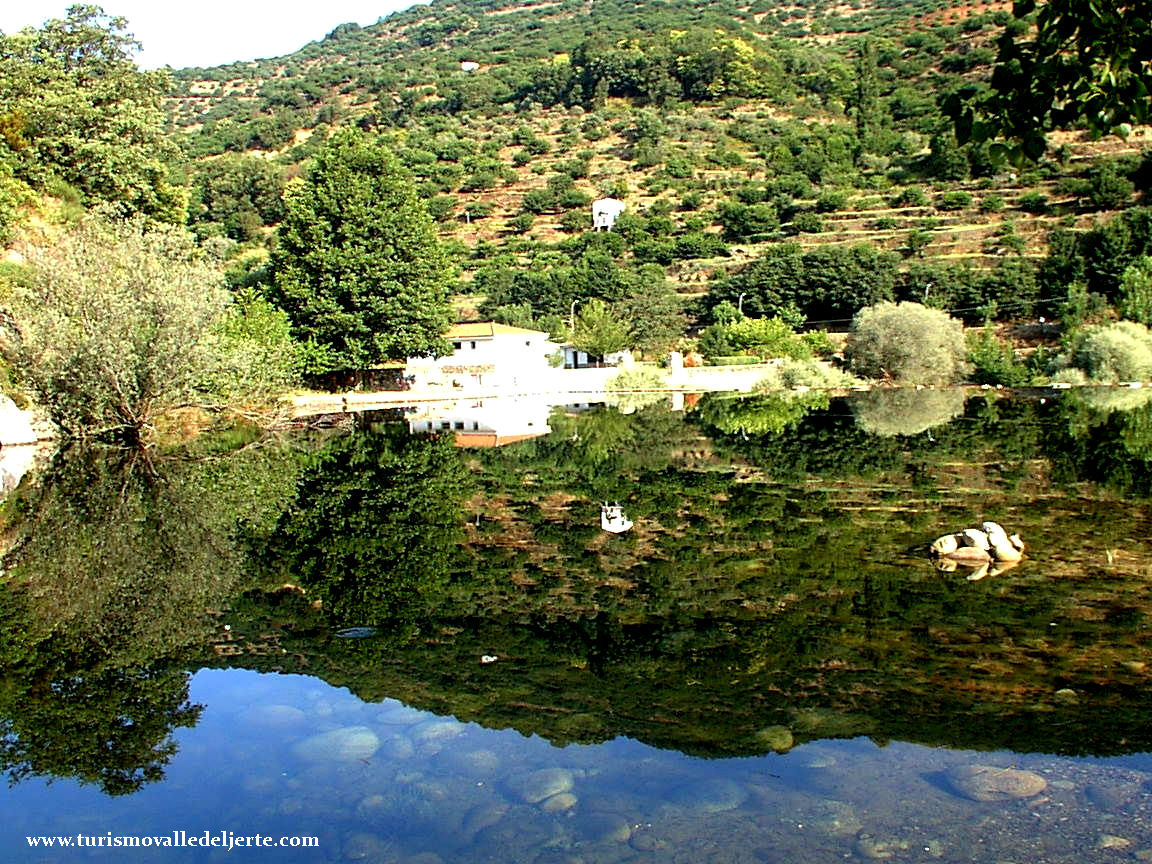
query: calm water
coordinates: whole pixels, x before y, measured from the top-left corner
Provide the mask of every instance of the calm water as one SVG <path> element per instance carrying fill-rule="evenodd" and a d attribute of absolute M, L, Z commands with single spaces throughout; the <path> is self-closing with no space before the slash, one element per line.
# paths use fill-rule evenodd
<path fill-rule="evenodd" d="M 1152 859 L 1152 746 L 1149 617 L 1152 408 L 1140 392 L 1002 399 L 935 393 L 850 400 L 688 399 L 687 410 L 485 403 L 430 414 L 385 415 L 279 440 L 221 440 L 149 461 L 127 454 L 69 453 L 25 482 L 6 502 L 8 572 L 0 587 L 0 761 L 7 775 L 0 860 L 511 862 L 1135 861 Z M 1026 538 L 1029 556 L 1016 567 L 984 575 L 936 570 L 922 550 L 937 535 L 995 519 Z M 316 848 L 31 848 L 25 836 L 169 837 L 178 832 L 318 838 Z M 601 529 L 600 504 L 619 502 L 634 526 L 618 536 Z"/>

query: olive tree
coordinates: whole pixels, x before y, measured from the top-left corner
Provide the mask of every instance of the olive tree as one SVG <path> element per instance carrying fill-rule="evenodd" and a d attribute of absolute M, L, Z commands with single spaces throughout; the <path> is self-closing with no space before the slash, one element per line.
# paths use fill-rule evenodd
<path fill-rule="evenodd" d="M 942 311 L 909 302 L 894 303 L 884 302 L 860 310 L 854 318 L 845 353 L 854 372 L 865 377 L 923 384 L 952 384 L 960 378 L 965 368 L 966 347 L 962 324 Z"/>
<path fill-rule="evenodd" d="M 186 230 L 139 221 L 109 221 L 91 216 L 49 246 L 28 249 L 26 270 L 15 280 L 6 304 L 0 349 L 20 382 L 66 434 L 78 437 L 113 436 L 136 441 L 146 437 L 156 417 L 168 409 L 190 405 L 206 407 L 243 397 L 243 393 L 288 384 L 294 375 L 291 359 L 296 346 L 287 339 L 286 323 L 264 320 L 280 313 L 254 301 L 234 305 L 218 268 L 205 259 Z"/>
<path fill-rule="evenodd" d="M 1152 333 L 1142 324 L 1132 321 L 1120 321 L 1109 324 L 1084 327 L 1076 336 L 1067 353 L 1059 362 L 1063 365 L 1081 370 L 1091 383 L 1114 383 L 1122 381 L 1144 381 L 1152 379 Z"/>

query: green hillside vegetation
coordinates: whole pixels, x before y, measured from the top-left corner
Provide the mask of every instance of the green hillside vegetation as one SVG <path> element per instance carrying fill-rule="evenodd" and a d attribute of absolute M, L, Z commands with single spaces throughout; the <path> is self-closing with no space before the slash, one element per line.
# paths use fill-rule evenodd
<path fill-rule="evenodd" d="M 640 284 L 661 283 L 643 264 L 660 266 L 666 283 L 698 318 L 723 299 L 735 302 L 748 266 L 784 253 L 798 260 L 791 284 L 818 270 L 849 268 L 835 276 L 844 299 L 832 301 L 820 276 L 812 299 L 749 297 L 746 309 L 754 317 L 796 308 L 814 325 L 843 329 L 865 301 L 914 299 L 959 312 L 967 321 L 1058 313 L 1067 285 L 1039 285 L 1034 274 L 1053 230 L 1084 231 L 1140 200 L 1152 174 L 1142 136 L 1094 140 L 1077 130 L 1051 134 L 1048 157 L 1019 171 L 992 159 L 989 143 L 959 146 L 938 104 L 990 72 L 999 36 L 1028 29 L 1002 4 L 915 2 L 810 4 L 791 6 L 631 2 L 439 3 L 398 13 L 372 26 L 343 25 L 290 57 L 178 73 L 172 115 L 189 157 L 207 164 L 255 150 L 290 174 L 336 126 L 353 124 L 381 135 L 412 172 L 458 265 L 462 313 L 549 326 L 579 296 L 620 303 Z M 606 193 L 622 197 L 630 207 L 611 238 L 587 236 L 589 199 Z M 857 290 L 853 262 L 879 267 L 881 284 Z"/>
<path fill-rule="evenodd" d="M 1143 207 L 1152 178 L 1146 126 L 1125 137 L 1092 138 L 1100 123 L 1062 116 L 1071 129 L 1043 128 L 1047 152 L 1013 167 L 1002 148 L 945 114 L 941 107 L 983 93 L 1003 45 L 1029 36 L 1035 15 L 1016 20 L 1006 4 L 934 0 L 811 0 L 793 5 L 563 0 L 523 4 L 436 1 L 362 27 L 345 23 L 291 56 L 212 68 L 143 73 L 133 67 L 126 22 L 91 7 L 73 7 L 67 19 L 0 39 L 0 230 L 20 243 L 53 241 L 42 221 L 70 222 L 93 207 L 185 224 L 232 288 L 283 299 L 272 287 L 308 251 L 285 241 L 286 190 L 299 178 L 315 185 L 335 131 L 344 128 L 365 147 L 389 150 L 402 196 L 413 195 L 433 220 L 459 319 L 490 318 L 563 335 L 574 301 L 601 300 L 652 358 L 722 320 L 730 305 L 751 318 L 778 318 L 796 327 L 845 330 L 862 307 L 909 300 L 946 311 L 968 324 L 1061 318 L 1074 326 L 1123 314 L 1139 318 L 1123 277 L 1152 247 L 1152 219 Z M 287 308 L 295 338 L 304 342 L 356 310 L 314 305 L 318 295 Z M 628 207 L 612 232 L 592 233 L 589 203 L 603 194 L 621 198 Z M 308 352 L 313 370 L 380 359 L 379 351 Z M 414 333 L 379 345 L 434 344 L 438 334 Z M 327 321 L 301 320 L 303 307 Z M 342 337 L 329 333 L 320 344 L 339 345 Z"/>

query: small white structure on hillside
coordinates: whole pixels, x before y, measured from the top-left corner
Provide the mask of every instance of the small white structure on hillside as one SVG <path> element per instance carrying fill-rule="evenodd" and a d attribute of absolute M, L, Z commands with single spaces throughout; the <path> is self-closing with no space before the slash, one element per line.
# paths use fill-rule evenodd
<path fill-rule="evenodd" d="M 601 198 L 592 203 L 592 210 L 593 226 L 595 230 L 611 230 L 617 218 L 627 208 L 623 202 L 613 198 Z"/>
<path fill-rule="evenodd" d="M 449 388 L 468 390 L 531 392 L 546 388 L 546 381 L 557 373 L 549 359 L 560 351 L 560 346 L 550 340 L 548 333 L 490 322 L 453 325 L 444 335 L 454 347 L 452 353 L 443 357 L 410 357 L 406 363 L 405 374 L 411 378 L 414 387 Z"/>
<path fill-rule="evenodd" d="M 459 65 L 460 70 L 466 73 L 472 73 L 478 71 L 480 67 L 480 64 L 474 61 L 461 61 Z"/>
<path fill-rule="evenodd" d="M 628 519 L 618 502 L 612 505 L 604 502 L 601 508 L 601 528 L 605 531 L 617 534 L 630 530 L 634 524 L 632 520 Z"/>

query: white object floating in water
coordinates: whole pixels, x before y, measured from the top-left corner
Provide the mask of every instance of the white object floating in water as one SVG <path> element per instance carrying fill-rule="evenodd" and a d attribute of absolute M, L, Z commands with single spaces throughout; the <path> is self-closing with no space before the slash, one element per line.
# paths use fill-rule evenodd
<path fill-rule="evenodd" d="M 613 533 L 622 533 L 630 529 L 635 524 L 624 515 L 623 508 L 617 503 L 611 506 L 605 502 L 601 509 L 601 526 L 603 530 Z"/>

